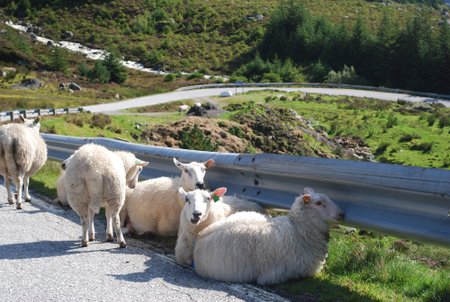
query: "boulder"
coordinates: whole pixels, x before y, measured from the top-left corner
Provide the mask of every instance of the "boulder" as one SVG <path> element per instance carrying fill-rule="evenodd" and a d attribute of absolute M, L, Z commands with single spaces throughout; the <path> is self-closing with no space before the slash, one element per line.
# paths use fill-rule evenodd
<path fill-rule="evenodd" d="M 81 86 L 75 83 L 76 82 L 72 82 L 68 84 L 68 88 L 74 91 L 79 91 L 81 90 Z"/>

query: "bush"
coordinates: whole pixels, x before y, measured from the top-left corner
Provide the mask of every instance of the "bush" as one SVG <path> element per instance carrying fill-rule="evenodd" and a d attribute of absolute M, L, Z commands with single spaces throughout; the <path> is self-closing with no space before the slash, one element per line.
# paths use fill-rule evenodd
<path fill-rule="evenodd" d="M 187 78 L 188 80 L 195 79 L 203 79 L 204 77 L 204 75 L 198 72 L 194 72 L 190 74 L 189 74 Z"/>
<path fill-rule="evenodd" d="M 176 79 L 176 75 L 172 73 L 169 74 L 168 74 L 164 77 L 164 81 L 167 82 L 171 82 L 175 80 Z"/>
<path fill-rule="evenodd" d="M 399 140 L 400 144 L 402 142 L 409 142 L 413 140 L 413 139 L 417 139 L 421 137 L 420 136 L 415 134 L 411 135 L 412 134 L 405 134 L 407 135 L 403 135 Z"/>
<path fill-rule="evenodd" d="M 422 142 L 424 143 L 417 144 L 413 144 L 410 148 L 410 150 L 422 151 L 420 152 L 424 153 L 430 153 L 432 149 L 433 144 L 432 143 Z"/>
<path fill-rule="evenodd" d="M 375 155 L 377 156 L 382 154 L 386 151 L 390 144 L 388 143 L 381 143 L 375 151 L 374 154 Z"/>
<path fill-rule="evenodd" d="M 96 127 L 103 129 L 108 125 L 112 124 L 111 123 L 111 119 L 108 115 L 102 114 L 96 114 L 92 116 L 91 121 L 91 126 Z"/>
<path fill-rule="evenodd" d="M 88 72 L 88 76 L 91 81 L 102 83 L 108 83 L 110 80 L 110 73 L 104 64 L 103 61 L 98 60 L 97 62 L 96 60 L 94 67 Z"/>
<path fill-rule="evenodd" d="M 212 143 L 210 138 L 206 136 L 198 126 L 194 125 L 193 129 L 189 126 L 185 127 L 180 134 L 180 148 L 185 149 L 204 151 L 216 151 L 218 146 Z"/>
<path fill-rule="evenodd" d="M 358 84 L 362 82 L 359 76 L 357 75 L 355 70 L 353 66 L 348 67 L 347 65 L 344 65 L 342 71 L 333 71 L 335 70 L 330 71 L 326 77 L 325 81 L 326 83 L 345 84 Z"/>

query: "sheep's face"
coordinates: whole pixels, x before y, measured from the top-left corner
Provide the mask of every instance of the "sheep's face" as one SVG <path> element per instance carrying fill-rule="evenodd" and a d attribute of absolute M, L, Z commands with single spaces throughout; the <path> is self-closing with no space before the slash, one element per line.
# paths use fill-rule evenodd
<path fill-rule="evenodd" d="M 304 194 L 301 198 L 301 202 L 303 202 L 304 206 L 316 210 L 324 221 L 331 222 L 335 222 L 343 220 L 345 216 L 344 212 L 327 196 L 324 194 L 316 193 L 313 189 L 309 188 L 304 188 Z"/>
<path fill-rule="evenodd" d="M 134 189 L 138 181 L 139 176 L 144 166 L 148 165 L 148 162 L 142 161 L 138 159 L 136 159 L 135 165 L 132 166 L 127 173 L 126 177 L 127 185 L 129 188 Z"/>
<path fill-rule="evenodd" d="M 181 176 L 181 185 L 185 190 L 189 191 L 197 189 L 205 189 L 205 185 L 204 181 L 206 170 L 214 166 L 215 163 L 214 160 L 210 159 L 208 161 L 201 163 L 198 162 L 184 163 L 179 162 L 175 157 L 173 160 L 175 165 L 179 168 L 182 173 Z"/>
<path fill-rule="evenodd" d="M 185 205 L 182 212 L 182 219 L 186 219 L 190 224 L 195 225 L 199 224 L 207 218 L 211 207 L 212 203 L 218 201 L 223 195 L 226 191 L 226 188 L 218 188 L 213 192 L 209 192 L 204 190 L 198 189 L 188 192 L 187 192 L 180 186 L 179 191 L 180 199 L 185 199 Z"/>

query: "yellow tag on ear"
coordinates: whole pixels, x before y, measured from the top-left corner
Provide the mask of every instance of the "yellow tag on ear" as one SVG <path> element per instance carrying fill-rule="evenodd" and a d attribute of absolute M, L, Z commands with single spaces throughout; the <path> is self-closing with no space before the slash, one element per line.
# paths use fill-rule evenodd
<path fill-rule="evenodd" d="M 303 201 L 306 205 L 307 204 L 310 202 L 311 198 L 312 197 L 308 194 L 304 194 L 306 195 L 303 195 Z"/>

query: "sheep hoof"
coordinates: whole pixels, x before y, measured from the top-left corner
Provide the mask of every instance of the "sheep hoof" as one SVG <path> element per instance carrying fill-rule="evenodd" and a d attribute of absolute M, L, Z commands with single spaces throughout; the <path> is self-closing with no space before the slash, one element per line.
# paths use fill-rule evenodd
<path fill-rule="evenodd" d="M 107 242 L 113 242 L 114 240 L 113 241 L 113 236 L 109 234 L 107 234 L 106 241 Z"/>
<path fill-rule="evenodd" d="M 31 198 L 27 198 L 26 197 L 25 202 L 30 202 L 31 204 Z"/>
<path fill-rule="evenodd" d="M 14 201 L 12 200 L 8 200 L 9 205 L 13 205 L 14 203 Z"/>
<path fill-rule="evenodd" d="M 81 244 L 82 247 L 87 247 L 88 246 L 88 242 L 83 240 Z"/>
<path fill-rule="evenodd" d="M 18 210 L 22 209 L 22 204 L 20 203 L 18 203 L 16 207 L 17 211 Z"/>
<path fill-rule="evenodd" d="M 90 237 L 89 240 L 91 242 L 95 240 L 95 237 Z"/>
<path fill-rule="evenodd" d="M 122 241 L 124 242 L 120 242 L 119 246 L 120 244 L 120 248 L 126 248 L 126 242 Z"/>

